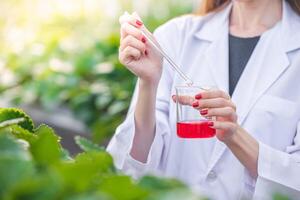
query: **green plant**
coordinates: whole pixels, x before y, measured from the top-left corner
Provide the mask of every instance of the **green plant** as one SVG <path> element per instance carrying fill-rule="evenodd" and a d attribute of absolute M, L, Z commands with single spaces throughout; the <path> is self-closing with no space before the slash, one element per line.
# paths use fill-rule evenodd
<path fill-rule="evenodd" d="M 35 128 L 30 117 L 20 110 L 11 108 L 9 109 L 0 108 L 0 199 L 7 200 L 13 200 L 18 199 L 27 200 L 54 200 L 58 199 L 67 200 L 94 200 L 98 199 L 117 200 L 138 200 L 143 199 L 147 200 L 154 199 L 158 200 L 179 199 L 195 200 L 201 199 L 189 191 L 185 185 L 176 180 L 159 178 L 151 176 L 146 176 L 141 179 L 136 181 L 116 170 L 114 166 L 112 157 L 102 148 L 88 140 L 80 137 L 76 137 L 76 143 L 85 151 L 72 158 L 70 157 L 67 152 L 60 144 L 60 139 L 51 128 L 46 125 L 42 125 Z"/>
<path fill-rule="evenodd" d="M 11 104 L 17 106 L 28 104 L 37 105 L 46 112 L 50 112 L 56 108 L 65 107 L 72 111 L 75 117 L 84 123 L 90 130 L 94 142 L 101 143 L 111 137 L 115 129 L 123 120 L 128 108 L 136 78 L 118 62 L 119 30 L 118 17 L 125 10 L 134 11 L 140 3 L 118 0 L 117 4 L 121 7 L 120 11 L 113 16 L 108 15 L 103 8 L 103 12 L 99 8 L 85 11 L 84 1 L 58 1 L 54 5 L 58 7 L 65 4 L 69 6 L 71 11 L 75 8 L 71 18 L 64 13 L 55 12 L 44 21 L 39 19 L 38 14 L 42 14 L 41 9 L 34 12 L 26 10 L 36 7 L 37 2 L 32 0 L 24 1 L 1 0 L 0 9 L 9 7 L 9 12 L 0 12 L 0 28 L 5 36 L 0 38 L 0 75 L 9 77 L 1 71 L 1 63 L 14 76 L 13 80 L 7 84 L 0 84 L 0 98 L 9 97 Z M 166 1 L 151 0 L 143 3 L 143 5 L 148 5 L 146 10 L 139 12 L 148 28 L 152 31 L 170 18 L 192 11 L 191 1 L 170 0 Z M 31 41 L 23 41 L 21 36 L 26 35 L 26 30 L 35 35 Z M 20 31 L 21 35 L 7 42 L 4 38 L 10 38 L 14 36 L 15 30 Z M 99 4 L 105 2 L 105 0 L 93 0 L 88 2 Z M 52 5 L 51 1 L 44 0 L 43 3 Z M 7 19 L 11 19 L 9 26 L 5 26 Z M 14 49 L 15 46 L 23 48 Z"/>

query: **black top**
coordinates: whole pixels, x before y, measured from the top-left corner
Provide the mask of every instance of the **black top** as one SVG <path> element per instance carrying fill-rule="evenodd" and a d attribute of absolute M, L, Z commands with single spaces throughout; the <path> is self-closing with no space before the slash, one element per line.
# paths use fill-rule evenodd
<path fill-rule="evenodd" d="M 240 77 L 250 58 L 260 38 L 260 36 L 249 38 L 242 38 L 234 36 L 230 34 L 229 37 L 229 93 L 232 97 L 232 95 Z"/>

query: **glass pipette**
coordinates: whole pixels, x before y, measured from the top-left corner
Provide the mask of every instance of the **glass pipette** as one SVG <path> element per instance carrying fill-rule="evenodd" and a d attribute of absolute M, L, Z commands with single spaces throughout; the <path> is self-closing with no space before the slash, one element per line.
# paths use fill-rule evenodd
<path fill-rule="evenodd" d="M 143 26 L 140 30 L 142 31 L 142 33 L 151 44 L 166 60 L 180 76 L 185 82 L 188 86 L 192 86 L 193 85 L 193 81 L 188 77 L 187 76 L 173 60 L 152 40 L 152 38 L 144 27 Z"/>

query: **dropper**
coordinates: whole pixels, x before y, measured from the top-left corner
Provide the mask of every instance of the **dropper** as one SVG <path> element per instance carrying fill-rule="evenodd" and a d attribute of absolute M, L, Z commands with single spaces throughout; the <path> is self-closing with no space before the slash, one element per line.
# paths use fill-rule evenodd
<path fill-rule="evenodd" d="M 144 27 L 140 27 L 142 28 L 140 29 L 142 33 L 151 44 L 166 60 L 170 65 L 180 76 L 185 82 L 188 86 L 192 86 L 193 84 L 193 82 L 180 68 L 161 48 L 152 40 L 152 38 Z"/>

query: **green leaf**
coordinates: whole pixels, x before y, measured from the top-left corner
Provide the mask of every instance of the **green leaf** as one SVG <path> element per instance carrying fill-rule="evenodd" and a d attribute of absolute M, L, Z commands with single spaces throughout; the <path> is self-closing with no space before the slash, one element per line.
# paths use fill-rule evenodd
<path fill-rule="evenodd" d="M 113 175 L 115 176 L 111 176 L 104 178 L 99 188 L 100 190 L 101 191 L 109 195 L 115 200 L 138 200 L 143 199 L 149 195 L 148 191 L 140 187 L 134 183 L 132 179 L 128 176 L 118 175 Z"/>
<path fill-rule="evenodd" d="M 60 138 L 54 133 L 53 129 L 52 129 L 46 125 L 41 125 L 35 130 L 35 134 L 39 137 L 30 145 L 30 150 L 35 161 L 39 164 L 47 166 L 48 165 L 52 165 L 56 163 L 60 160 L 62 154 L 61 150 L 61 146 L 59 142 Z"/>
<path fill-rule="evenodd" d="M 149 191 L 150 195 L 147 199 L 152 200 L 152 199 L 159 200 L 169 200 L 178 199 L 193 200 L 197 200 L 204 199 L 200 197 L 200 196 L 193 193 L 189 190 L 185 184 L 176 179 L 168 179 L 159 177 L 151 176 L 143 176 L 145 177 L 141 178 L 138 184 L 141 187 Z"/>
<path fill-rule="evenodd" d="M 61 159 L 64 161 L 73 161 L 72 157 L 70 155 L 69 151 L 65 149 L 62 148 L 61 151 Z"/>
<path fill-rule="evenodd" d="M 15 140 L 11 135 L 2 132 L 0 135 L 0 177 L 1 183 L 0 192 L 0 200 L 4 196 L 5 192 L 11 188 L 15 185 L 21 180 L 26 177 L 30 177 L 33 172 L 33 167 L 30 156 L 27 151 L 25 151 L 20 143 Z"/>
<path fill-rule="evenodd" d="M 180 199 L 189 200 L 207 200 L 207 198 L 204 198 L 191 192 L 191 191 L 186 188 L 181 188 L 183 189 L 176 189 L 165 191 L 156 191 L 150 194 L 150 196 L 146 199 L 149 200 L 182 200 Z"/>
<path fill-rule="evenodd" d="M 0 128 L 4 128 L 9 126 L 18 124 L 25 121 L 25 119 L 23 118 L 17 118 L 15 119 L 7 120 L 0 123 Z"/>
<path fill-rule="evenodd" d="M 38 173 L 19 181 L 11 190 L 9 190 L 6 196 L 6 199 L 12 199 L 33 200 L 47 200 L 60 199 L 58 198 L 61 193 L 63 189 L 61 186 L 60 177 L 52 171 L 47 170 L 43 173 Z"/>
<path fill-rule="evenodd" d="M 112 158 L 108 153 L 104 152 L 98 152 L 92 151 L 94 152 L 88 152 L 82 153 L 76 156 L 75 160 L 72 162 L 68 162 L 60 163 L 56 168 L 58 172 L 61 176 L 65 187 L 65 190 L 71 193 L 82 192 L 88 190 L 95 189 L 101 180 L 102 176 L 106 174 L 111 174 L 114 170 L 113 162 Z"/>
<path fill-rule="evenodd" d="M 280 194 L 277 193 L 273 195 L 273 200 L 288 200 L 291 199 L 287 196 Z"/>
<path fill-rule="evenodd" d="M 97 192 L 95 193 L 91 193 L 91 192 L 87 194 L 81 194 L 71 195 L 66 199 L 64 200 L 111 200 L 111 198 L 106 195 L 102 193 Z"/>
<path fill-rule="evenodd" d="M 38 137 L 38 136 L 31 132 L 17 125 L 14 125 L 10 127 L 10 131 L 16 138 L 25 140 L 26 141 L 30 144 L 32 144 Z"/>
<path fill-rule="evenodd" d="M 16 159 L 25 160 L 31 160 L 30 156 L 26 150 L 23 147 L 20 142 L 19 142 L 11 135 L 10 135 L 8 131 L 5 130 L 3 131 L 4 130 L 0 131 L 0 155 L 3 156 L 8 157 L 12 157 Z"/>
<path fill-rule="evenodd" d="M 87 139 L 80 136 L 75 136 L 75 141 L 78 146 L 84 151 L 86 152 L 93 151 L 105 151 L 105 149 Z"/>
<path fill-rule="evenodd" d="M 166 179 L 153 176 L 144 176 L 144 177 L 140 179 L 139 184 L 141 187 L 146 188 L 150 190 L 165 190 L 185 188 L 186 186 L 181 182 L 175 179 Z"/>
<path fill-rule="evenodd" d="M 17 119 L 19 119 L 23 118 L 25 120 L 18 123 L 21 127 L 31 132 L 33 131 L 34 125 L 32 119 L 23 111 L 19 109 L 13 108 L 0 108 L 0 123 L 5 124 L 5 121 Z"/>

